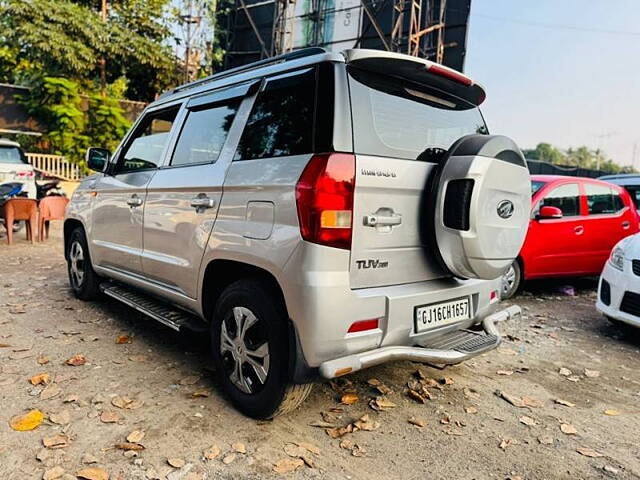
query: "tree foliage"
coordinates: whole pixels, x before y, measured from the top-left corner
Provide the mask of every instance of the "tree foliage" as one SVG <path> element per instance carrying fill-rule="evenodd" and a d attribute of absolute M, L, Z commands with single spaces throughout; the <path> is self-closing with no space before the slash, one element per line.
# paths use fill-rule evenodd
<path fill-rule="evenodd" d="M 607 158 L 606 154 L 600 149 L 591 149 L 585 146 L 581 146 L 577 148 L 570 148 L 566 150 L 561 150 L 548 143 L 540 143 L 533 149 L 524 149 L 523 152 L 526 158 L 536 160 L 540 160 L 548 162 L 552 164 L 598 170 L 609 173 L 625 173 L 634 171 L 632 167 L 626 166 L 620 166 L 611 159 Z"/>
<path fill-rule="evenodd" d="M 99 77 L 101 59 L 106 59 L 108 82 L 123 76 L 132 79 L 141 76 L 144 84 L 126 93 L 130 99 L 150 101 L 156 93 L 176 83 L 175 59 L 169 47 L 162 42 L 171 34 L 162 20 L 162 9 L 168 0 L 125 0 L 114 2 L 107 19 L 103 21 L 98 11 L 99 2 L 82 0 L 0 0 L 0 65 L 3 77 L 13 76 L 13 81 L 28 83 L 31 78 L 45 75 L 70 78 L 87 82 L 95 82 Z M 140 82 L 129 82 L 134 87 Z"/>

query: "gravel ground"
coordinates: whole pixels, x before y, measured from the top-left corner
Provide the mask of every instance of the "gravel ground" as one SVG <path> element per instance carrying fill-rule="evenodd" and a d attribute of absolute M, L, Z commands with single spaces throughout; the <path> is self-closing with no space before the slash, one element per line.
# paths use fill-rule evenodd
<path fill-rule="evenodd" d="M 208 368 L 207 346 L 192 337 L 173 332 L 127 308 L 108 301 L 85 303 L 73 299 L 68 288 L 59 229 L 46 244 L 26 244 L 22 231 L 15 246 L 0 245 L 0 479 L 73 478 L 82 470 L 87 479 L 134 479 L 275 478 L 283 475 L 289 478 L 520 479 L 640 478 L 639 408 L 640 394 L 640 341 L 636 331 L 610 324 L 595 311 L 595 282 L 578 282 L 576 296 L 560 295 L 557 281 L 526 286 L 529 291 L 514 300 L 524 308 L 524 318 L 500 325 L 507 338 L 499 349 L 461 365 L 441 370 L 408 362 L 388 364 L 355 374 L 343 382 L 318 384 L 301 409 L 271 422 L 256 422 L 237 413 L 220 394 Z M 45 418 L 33 431 L 14 431 L 10 420 L 37 408 Z M 423 404 L 407 396 L 407 384 L 421 379 L 431 397 Z M 352 428 L 329 430 L 311 424 L 345 427 L 364 416 L 359 428 L 338 438 L 331 438 Z M 78 354 L 87 362 L 73 367 L 64 362 Z M 40 373 L 48 374 L 48 384 L 31 385 Z M 135 447 L 143 450 L 120 450 L 128 435 Z M 389 405 L 383 411 L 374 410 L 369 403 L 379 397 L 377 405 Z M 385 396 L 367 382 L 374 379 Z M 342 396 L 354 404 L 340 404 Z"/>

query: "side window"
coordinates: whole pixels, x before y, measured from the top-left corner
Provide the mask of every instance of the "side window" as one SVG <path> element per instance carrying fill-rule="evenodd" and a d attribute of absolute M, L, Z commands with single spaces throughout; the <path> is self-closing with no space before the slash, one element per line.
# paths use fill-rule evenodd
<path fill-rule="evenodd" d="M 168 140 L 171 129 L 177 115 L 179 107 L 176 107 L 162 111 L 149 113 L 142 120 L 136 129 L 132 138 L 121 154 L 115 169 L 115 173 L 128 173 L 139 170 L 150 169 L 157 168 L 161 160 L 161 157 Z"/>
<path fill-rule="evenodd" d="M 618 212 L 624 208 L 624 204 L 618 192 L 612 188 L 602 185 L 588 184 L 585 185 L 586 196 L 587 194 L 588 211 L 590 215 L 605 214 L 613 214 Z"/>
<path fill-rule="evenodd" d="M 234 160 L 242 160 L 312 153 L 313 126 L 315 95 L 315 69 L 309 69 L 302 73 L 268 80 L 265 88 L 259 93 L 242 135 Z"/>
<path fill-rule="evenodd" d="M 640 209 L 640 188 L 638 187 L 626 187 L 626 188 L 632 199 L 634 203 L 636 209 Z"/>
<path fill-rule="evenodd" d="M 171 165 L 176 166 L 194 164 L 213 163 L 217 161 L 238 108 L 240 100 L 236 100 L 220 105 L 190 111 L 184 123 L 171 160 Z"/>
<path fill-rule="evenodd" d="M 540 203 L 540 207 L 547 206 L 558 207 L 562 212 L 564 217 L 575 216 L 580 215 L 580 194 L 578 184 L 573 183 L 560 186 L 554 189 L 544 197 Z"/>

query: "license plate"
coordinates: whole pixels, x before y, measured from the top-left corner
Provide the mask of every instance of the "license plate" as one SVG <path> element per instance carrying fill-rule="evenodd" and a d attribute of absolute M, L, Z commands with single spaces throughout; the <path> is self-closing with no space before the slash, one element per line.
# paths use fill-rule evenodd
<path fill-rule="evenodd" d="M 417 333 L 428 330 L 435 327 L 470 319 L 471 317 L 471 304 L 469 296 L 455 300 L 415 307 L 415 329 Z"/>

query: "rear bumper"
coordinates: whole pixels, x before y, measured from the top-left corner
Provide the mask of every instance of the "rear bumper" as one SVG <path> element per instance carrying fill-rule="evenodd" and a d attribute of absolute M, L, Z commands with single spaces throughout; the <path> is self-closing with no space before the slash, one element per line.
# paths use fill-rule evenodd
<path fill-rule="evenodd" d="M 521 310 L 519 306 L 511 306 L 487 316 L 481 321 L 484 332 L 471 340 L 465 340 L 446 349 L 439 349 L 428 346 L 422 347 L 394 346 L 385 347 L 350 355 L 322 363 L 319 370 L 322 377 L 327 378 L 332 378 L 391 361 L 404 360 L 427 363 L 451 365 L 459 363 L 495 348 L 501 343 L 501 336 L 495 323 L 516 317 L 521 315 Z"/>

